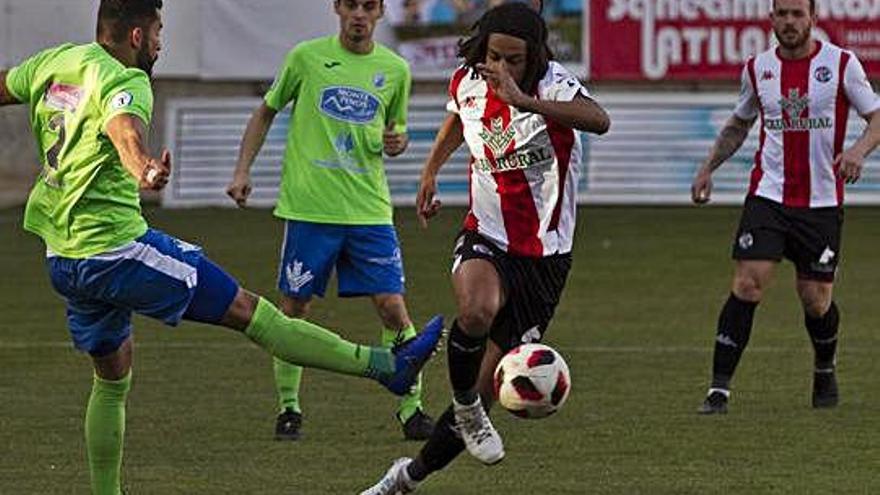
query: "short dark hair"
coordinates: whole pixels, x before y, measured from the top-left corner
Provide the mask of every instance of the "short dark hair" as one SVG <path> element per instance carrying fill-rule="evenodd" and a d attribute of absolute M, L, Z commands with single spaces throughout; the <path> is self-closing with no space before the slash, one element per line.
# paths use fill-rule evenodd
<path fill-rule="evenodd" d="M 815 0 L 810 0 L 809 4 L 810 6 L 810 13 L 813 14 L 816 12 L 816 4 Z M 775 11 L 776 0 L 773 0 L 773 1 L 772 5 L 774 9 Z"/>
<path fill-rule="evenodd" d="M 157 10 L 161 10 L 163 6 L 163 0 L 101 0 L 98 14 L 97 37 L 108 36 L 116 43 L 123 42 L 133 28 L 137 27 L 145 28 L 152 22 L 157 19 Z"/>
<path fill-rule="evenodd" d="M 463 59 L 466 66 L 473 68 L 479 63 L 484 63 L 487 55 L 488 41 L 491 33 L 505 34 L 525 40 L 527 44 L 527 64 L 525 76 L 520 88 L 525 92 L 530 93 L 536 89 L 537 84 L 549 68 L 549 62 L 553 57 L 552 52 L 547 44 L 548 38 L 548 29 L 542 17 L 530 7 L 520 2 L 503 4 L 488 11 L 473 25 L 471 37 L 459 41 L 458 56 Z"/>

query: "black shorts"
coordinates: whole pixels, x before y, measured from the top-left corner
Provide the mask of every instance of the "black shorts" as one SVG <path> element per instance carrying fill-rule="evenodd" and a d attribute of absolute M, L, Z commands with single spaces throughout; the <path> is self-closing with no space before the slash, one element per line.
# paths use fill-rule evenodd
<path fill-rule="evenodd" d="M 828 282 L 833 281 L 840 256 L 840 244 L 843 221 L 843 209 L 839 207 L 815 208 L 791 208 L 761 197 L 751 196 L 746 199 L 741 220 L 733 245 L 732 257 L 737 260 L 767 260 L 780 261 L 783 257 L 790 260 L 795 264 L 799 278 Z"/>
<path fill-rule="evenodd" d="M 485 259 L 492 263 L 499 275 L 507 301 L 494 319 L 489 337 L 505 352 L 521 344 L 540 341 L 551 320 L 565 285 L 573 261 L 570 253 L 537 258 L 510 256 L 486 238 L 473 231 L 462 231 L 455 243 L 453 273 L 461 263 L 471 259 Z"/>

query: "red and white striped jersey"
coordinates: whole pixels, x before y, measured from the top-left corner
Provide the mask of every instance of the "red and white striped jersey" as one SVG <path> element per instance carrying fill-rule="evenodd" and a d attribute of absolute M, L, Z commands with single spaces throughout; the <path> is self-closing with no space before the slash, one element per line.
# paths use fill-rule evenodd
<path fill-rule="evenodd" d="M 582 149 L 579 133 L 542 115 L 521 111 L 501 101 L 478 72 L 462 66 L 454 74 L 450 84 L 448 110 L 458 114 L 463 125 L 463 133 L 471 154 L 469 172 L 470 194 L 470 210 L 465 220 L 465 228 L 479 233 L 510 254 L 515 256 L 538 257 L 571 252 L 575 223 L 578 183 Z M 579 94 L 590 96 L 578 80 L 560 64 L 552 62 L 538 85 L 537 98 L 550 101 L 571 101 Z"/>
<path fill-rule="evenodd" d="M 873 91 L 862 66 L 853 53 L 829 43 L 817 41 L 816 51 L 809 57 L 796 60 L 782 60 L 775 49 L 763 52 L 748 61 L 743 71 L 741 95 L 735 113 L 740 119 L 749 120 L 760 116 L 760 138 L 750 182 L 749 195 L 757 195 L 791 207 L 826 207 L 843 205 L 843 182 L 837 177 L 834 159 L 843 149 L 850 107 L 854 107 L 860 115 L 867 115 L 880 108 L 880 98 Z"/>

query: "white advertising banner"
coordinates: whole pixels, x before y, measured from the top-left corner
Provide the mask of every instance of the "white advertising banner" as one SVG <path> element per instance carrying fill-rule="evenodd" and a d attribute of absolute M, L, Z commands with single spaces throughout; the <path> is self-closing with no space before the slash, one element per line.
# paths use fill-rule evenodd
<path fill-rule="evenodd" d="M 732 111 L 737 95 L 729 93 L 695 95 L 656 92 L 596 94 L 610 114 L 613 123 L 611 132 L 601 137 L 583 135 L 584 151 L 580 171 L 579 201 L 583 203 L 622 204 L 689 204 L 691 179 Z M 224 192 L 234 168 L 241 136 L 251 112 L 259 103 L 259 99 L 184 99 L 172 101 L 167 114 L 166 141 L 174 156 L 175 164 L 172 179 L 164 193 L 163 205 L 169 207 L 234 206 Z M 445 114 L 445 99 L 441 97 L 415 97 L 410 101 L 409 129 L 411 142 L 406 154 L 386 161 L 386 172 L 393 201 L 398 205 L 412 205 L 415 199 L 421 170 Z M 275 121 L 252 171 L 254 189 L 251 204 L 258 206 L 273 206 L 277 196 L 282 158 L 286 144 L 289 112 L 282 112 Z M 713 204 L 741 204 L 746 193 L 759 134 L 755 128 L 743 146 L 714 176 Z M 443 167 L 438 182 L 440 199 L 447 204 L 467 205 L 469 153 L 463 145 Z M 859 183 L 847 187 L 846 204 L 880 204 L 880 153 L 875 153 L 866 162 L 864 174 Z M 847 131 L 847 143 L 851 143 L 864 131 L 865 121 L 852 114 Z"/>

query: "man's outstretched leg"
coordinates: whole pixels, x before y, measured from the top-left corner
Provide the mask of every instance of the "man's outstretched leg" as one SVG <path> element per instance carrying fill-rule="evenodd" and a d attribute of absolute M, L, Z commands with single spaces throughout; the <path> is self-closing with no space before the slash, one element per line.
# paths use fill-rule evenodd
<path fill-rule="evenodd" d="M 275 357 L 291 364 L 375 379 L 396 395 L 405 395 L 415 382 L 422 368 L 435 351 L 438 342 L 443 333 L 442 317 L 434 317 L 416 337 L 393 350 L 356 344 L 343 339 L 337 334 L 304 320 L 289 318 L 268 301 L 241 288 L 233 278 L 206 257 L 200 257 L 197 264 L 197 285 L 183 317 L 189 320 L 219 325 L 242 332 L 252 341 Z"/>
<path fill-rule="evenodd" d="M 379 347 L 359 345 L 345 340 L 335 333 L 303 320 L 289 318 L 269 302 L 246 291 L 240 290 L 222 321 L 222 325 L 241 331 L 256 344 L 283 361 L 303 367 L 317 368 L 350 375 L 368 377 L 380 382 L 394 394 L 405 395 L 415 382 L 423 366 L 432 355 L 443 332 L 443 321 L 439 316 L 432 319 L 417 336 L 393 351 Z"/>

